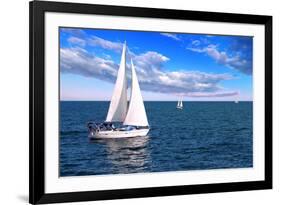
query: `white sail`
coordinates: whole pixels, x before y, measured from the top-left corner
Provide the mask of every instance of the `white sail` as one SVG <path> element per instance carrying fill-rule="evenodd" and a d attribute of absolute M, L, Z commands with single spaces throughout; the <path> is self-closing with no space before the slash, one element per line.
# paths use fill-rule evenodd
<path fill-rule="evenodd" d="M 180 105 L 180 101 L 178 101 L 177 106 L 178 108 Z"/>
<path fill-rule="evenodd" d="M 119 68 L 115 85 L 109 108 L 106 119 L 107 122 L 123 122 L 125 119 L 127 111 L 127 90 L 126 69 L 126 42 L 123 46 L 123 48 L 120 65 Z"/>
<path fill-rule="evenodd" d="M 180 107 L 182 108 L 183 107 L 183 103 L 181 99 L 179 106 Z"/>
<path fill-rule="evenodd" d="M 236 98 L 234 102 L 237 103 L 239 103 L 239 92 L 236 96 Z"/>
<path fill-rule="evenodd" d="M 128 109 L 127 115 L 124 122 L 122 123 L 125 125 L 144 126 L 148 126 L 148 122 L 146 113 L 142 97 L 138 81 L 135 69 L 133 63 L 132 59 L 131 61 L 132 78 L 132 82 L 131 93 L 129 108 Z"/>

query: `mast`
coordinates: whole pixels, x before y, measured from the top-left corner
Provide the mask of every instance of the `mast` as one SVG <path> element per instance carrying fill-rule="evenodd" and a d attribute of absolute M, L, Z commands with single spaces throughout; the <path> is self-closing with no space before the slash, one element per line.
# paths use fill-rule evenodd
<path fill-rule="evenodd" d="M 139 85 L 138 80 L 135 69 L 132 59 L 131 60 L 132 82 L 131 90 L 131 94 L 129 106 L 127 114 L 125 119 L 123 123 L 125 125 L 144 126 L 149 126 L 146 113 L 141 92 Z"/>
<path fill-rule="evenodd" d="M 123 46 L 123 49 L 120 63 L 116 81 L 111 100 L 109 108 L 106 119 L 106 122 L 123 122 L 126 116 L 127 108 L 127 90 L 126 69 L 126 41 Z"/>

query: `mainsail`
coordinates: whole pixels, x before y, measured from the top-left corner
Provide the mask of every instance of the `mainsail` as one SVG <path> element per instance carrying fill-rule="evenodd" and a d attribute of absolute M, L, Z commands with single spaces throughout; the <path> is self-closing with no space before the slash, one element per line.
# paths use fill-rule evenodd
<path fill-rule="evenodd" d="M 132 80 L 131 94 L 129 107 L 128 110 L 127 115 L 124 122 L 122 123 L 125 125 L 144 126 L 148 126 L 148 122 L 144 105 L 140 89 L 136 73 L 133 63 L 132 58 L 131 60 Z"/>
<path fill-rule="evenodd" d="M 115 85 L 109 108 L 107 115 L 106 121 L 109 122 L 122 122 L 125 120 L 127 111 L 127 90 L 126 69 L 126 42 L 123 46 L 123 48 L 120 65 L 119 68 Z"/>

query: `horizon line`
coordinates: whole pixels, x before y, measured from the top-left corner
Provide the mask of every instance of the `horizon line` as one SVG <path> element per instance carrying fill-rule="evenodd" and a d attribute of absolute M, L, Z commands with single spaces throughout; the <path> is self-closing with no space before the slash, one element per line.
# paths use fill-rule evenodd
<path fill-rule="evenodd" d="M 234 102 L 237 100 L 208 100 L 210 101 L 206 100 L 197 101 L 195 100 L 187 100 L 182 102 Z M 58 100 L 63 102 L 65 101 L 65 102 L 69 101 L 71 102 L 75 101 L 80 102 L 82 101 L 87 102 L 110 102 L 111 100 Z M 144 100 L 144 102 L 176 102 L 179 100 Z M 238 102 L 253 102 L 253 100 L 238 100 Z"/>

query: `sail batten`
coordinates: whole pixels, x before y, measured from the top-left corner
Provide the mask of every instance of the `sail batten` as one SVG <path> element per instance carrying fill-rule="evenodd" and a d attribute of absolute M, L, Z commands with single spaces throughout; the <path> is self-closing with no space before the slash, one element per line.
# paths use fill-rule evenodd
<path fill-rule="evenodd" d="M 120 63 L 116 81 L 114 89 L 109 108 L 106 119 L 107 122 L 122 122 L 125 120 L 127 111 L 127 89 L 126 68 L 126 42 L 123 46 L 123 49 Z"/>
<path fill-rule="evenodd" d="M 131 65 L 132 79 L 131 94 L 129 106 L 127 114 L 125 119 L 123 123 L 125 125 L 144 126 L 149 126 L 145 109 L 141 92 L 139 85 L 138 80 L 135 69 L 132 59 L 131 60 Z"/>

